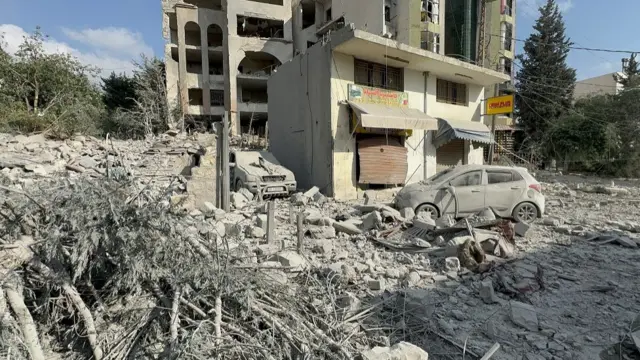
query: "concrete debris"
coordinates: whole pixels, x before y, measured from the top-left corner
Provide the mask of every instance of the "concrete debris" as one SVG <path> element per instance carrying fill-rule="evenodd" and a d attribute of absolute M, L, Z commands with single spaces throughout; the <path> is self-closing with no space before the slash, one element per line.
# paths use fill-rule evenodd
<path fill-rule="evenodd" d="M 290 267 L 290 271 L 302 271 L 306 269 L 309 265 L 307 261 L 300 255 L 293 251 L 284 251 L 277 254 L 270 258 L 270 261 L 275 261 L 279 262 L 282 266 L 286 267 Z"/>
<path fill-rule="evenodd" d="M 336 228 L 329 226 L 313 226 L 308 228 L 307 232 L 310 238 L 315 239 L 332 239 L 336 237 Z"/>
<path fill-rule="evenodd" d="M 434 220 L 433 219 L 429 217 L 430 218 L 417 218 L 413 219 L 413 226 L 424 230 L 433 230 L 436 228 L 436 224 Z"/>
<path fill-rule="evenodd" d="M 400 210 L 400 216 L 406 220 L 411 221 L 409 220 L 413 220 L 416 215 L 413 209 L 408 207 Z"/>
<path fill-rule="evenodd" d="M 309 198 L 305 196 L 303 195 L 305 194 L 298 192 L 300 193 L 295 193 L 291 196 L 290 200 L 294 205 L 301 206 L 306 205 L 309 200 Z"/>
<path fill-rule="evenodd" d="M 510 317 L 513 322 L 514 323 L 519 326 L 530 331 L 539 331 L 539 326 L 537 313 L 534 307 L 528 304 L 523 303 L 516 301 L 510 301 Z"/>
<path fill-rule="evenodd" d="M 234 208 L 239 209 L 241 209 L 245 207 L 249 203 L 249 199 L 248 199 L 241 193 L 236 192 L 232 192 L 230 195 L 230 201 Z"/>
<path fill-rule="evenodd" d="M 429 360 L 429 355 L 424 350 L 408 342 L 401 342 L 389 347 L 374 347 L 373 349 L 365 351 L 361 354 L 362 360 Z"/>
<path fill-rule="evenodd" d="M 368 281 L 368 285 L 369 289 L 376 291 L 383 290 L 385 289 L 385 279 L 383 278 L 378 278 L 380 279 L 370 280 Z"/>
<path fill-rule="evenodd" d="M 313 199 L 315 195 L 319 193 L 319 188 L 316 186 L 314 186 L 302 195 L 309 199 Z"/>
<path fill-rule="evenodd" d="M 486 280 L 485 280 L 480 283 L 479 294 L 484 303 L 489 304 L 495 303 L 499 300 L 498 299 L 494 291 L 492 280 L 488 279 Z"/>
<path fill-rule="evenodd" d="M 456 272 L 460 271 L 461 268 L 460 261 L 457 257 L 449 257 L 445 259 L 445 267 L 446 271 L 451 272 Z"/>
<path fill-rule="evenodd" d="M 377 211 L 373 211 L 365 216 L 363 219 L 362 228 L 364 232 L 374 229 L 378 228 L 382 223 L 383 220 L 381 214 Z"/>
<path fill-rule="evenodd" d="M 350 221 L 341 221 L 339 222 L 335 222 L 334 221 L 333 226 L 337 232 L 341 232 L 350 235 L 358 235 L 362 233 L 362 230 L 359 229 L 357 225 Z"/>
<path fill-rule="evenodd" d="M 514 230 L 515 234 L 521 237 L 524 237 L 529 229 L 530 229 L 531 225 L 527 224 L 523 222 L 516 222 L 514 226 Z"/>

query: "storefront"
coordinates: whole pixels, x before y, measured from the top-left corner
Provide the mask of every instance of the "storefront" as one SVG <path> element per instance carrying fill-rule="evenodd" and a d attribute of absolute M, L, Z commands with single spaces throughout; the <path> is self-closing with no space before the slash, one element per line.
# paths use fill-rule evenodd
<path fill-rule="evenodd" d="M 350 130 L 356 140 L 356 177 L 358 185 L 376 186 L 380 185 L 397 186 L 404 185 L 407 178 L 408 166 L 406 139 L 412 135 L 414 130 L 437 130 L 437 120 L 416 109 L 409 108 L 407 93 L 363 86 L 359 85 L 348 84 L 348 101 L 351 111 L 350 115 L 351 125 Z"/>
<path fill-rule="evenodd" d="M 436 148 L 436 172 L 440 171 L 446 168 L 462 164 L 466 164 L 468 158 L 467 154 L 469 147 L 477 147 L 487 145 L 491 143 L 491 134 L 489 128 L 482 123 L 478 122 L 444 119 L 438 118 L 438 131 L 435 136 L 433 143 Z"/>

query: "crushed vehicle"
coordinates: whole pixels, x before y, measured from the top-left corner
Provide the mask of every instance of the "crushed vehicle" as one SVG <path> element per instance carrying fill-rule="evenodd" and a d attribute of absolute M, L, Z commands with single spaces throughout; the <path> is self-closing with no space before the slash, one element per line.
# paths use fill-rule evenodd
<path fill-rule="evenodd" d="M 297 185 L 293 172 L 281 165 L 278 161 L 271 153 L 264 151 L 248 151 L 230 150 L 230 183 L 232 188 L 238 191 L 242 188 L 246 188 L 252 193 L 270 197 L 287 196 L 296 191 Z"/>
<path fill-rule="evenodd" d="M 530 223 L 543 216 L 545 209 L 545 198 L 542 194 L 542 185 L 528 172 L 527 168 L 487 165 L 461 165 L 441 171 L 424 181 L 407 185 L 399 192 L 394 200 L 395 206 L 399 209 L 410 207 L 417 214 L 423 211 L 428 213 L 434 220 L 447 214 L 457 218 L 471 215 L 489 207 L 500 217 L 511 218 L 519 222 Z"/>

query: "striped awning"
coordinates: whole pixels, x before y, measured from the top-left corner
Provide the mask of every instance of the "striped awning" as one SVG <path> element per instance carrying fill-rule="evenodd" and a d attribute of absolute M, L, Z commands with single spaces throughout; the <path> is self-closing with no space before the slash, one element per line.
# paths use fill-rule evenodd
<path fill-rule="evenodd" d="M 487 126 L 480 122 L 456 120 L 438 118 L 438 130 L 433 141 L 434 146 L 437 148 L 455 139 L 466 140 L 478 143 L 490 144 L 492 142 L 491 131 Z"/>

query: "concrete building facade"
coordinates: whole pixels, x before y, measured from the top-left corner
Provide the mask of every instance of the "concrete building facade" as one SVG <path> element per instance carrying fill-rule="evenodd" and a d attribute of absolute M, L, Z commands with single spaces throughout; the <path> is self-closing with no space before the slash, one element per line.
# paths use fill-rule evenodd
<path fill-rule="evenodd" d="M 506 74 L 402 43 L 382 36 L 359 30 L 353 25 L 331 32 L 330 37 L 311 46 L 282 66 L 269 80 L 269 140 L 271 150 L 281 163 L 293 171 L 300 187 L 318 186 L 324 194 L 341 199 L 357 199 L 360 190 L 382 188 L 417 182 L 435 174 L 437 170 L 460 163 L 482 163 L 482 145 L 491 142 L 490 130 L 482 122 L 482 102 L 485 88 L 510 79 Z"/>
<path fill-rule="evenodd" d="M 621 72 L 614 72 L 582 80 L 575 82 L 574 99 L 576 100 L 596 95 L 603 95 L 607 94 L 611 95 L 615 95 L 622 91 L 624 87 L 621 83 L 616 80 L 614 76 L 624 77 L 625 75 Z"/>
<path fill-rule="evenodd" d="M 513 85 L 515 48 L 515 22 L 516 4 L 515 0 L 352 0 L 299 0 L 294 2 L 293 17 L 295 53 L 303 52 L 317 42 L 328 38 L 331 31 L 347 24 L 353 24 L 356 29 L 391 39 L 403 44 L 441 54 L 509 75 L 509 81 L 485 88 L 483 98 L 505 95 L 514 91 Z M 496 149 L 496 154 L 513 150 L 513 134 L 517 130 L 511 113 L 495 117 L 496 134 L 499 144 Z M 488 116 L 486 125 L 491 126 L 492 118 Z"/>
<path fill-rule="evenodd" d="M 291 59 L 293 55 L 292 10 L 291 0 L 163 0 L 163 35 L 166 40 L 165 53 L 168 97 L 182 107 L 188 123 L 211 128 L 211 123 L 221 119 L 226 110 L 229 114 L 232 134 L 250 131 L 264 132 L 268 113 L 267 106 L 267 80 L 279 65 Z"/>

